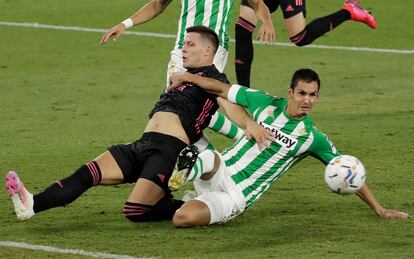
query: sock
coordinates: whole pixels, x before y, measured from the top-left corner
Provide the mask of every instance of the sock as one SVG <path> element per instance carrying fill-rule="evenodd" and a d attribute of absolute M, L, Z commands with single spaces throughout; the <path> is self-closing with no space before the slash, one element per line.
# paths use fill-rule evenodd
<path fill-rule="evenodd" d="M 198 155 L 197 160 L 190 172 L 190 173 L 187 178 L 186 182 L 193 181 L 199 178 L 205 173 L 211 172 L 213 170 L 214 166 L 215 155 L 213 151 L 209 150 L 206 150 Z"/>
<path fill-rule="evenodd" d="M 221 134 L 227 137 L 232 138 L 237 140 L 238 139 L 243 135 L 243 130 L 240 128 L 229 119 L 221 113 L 220 112 L 216 112 L 212 117 L 210 122 L 209 124 L 209 128 L 216 132 Z"/>
<path fill-rule="evenodd" d="M 332 30 L 341 24 L 345 21 L 350 19 L 350 13 L 347 11 L 342 9 L 342 10 L 326 16 L 314 20 L 309 23 L 302 32 L 290 38 L 293 43 L 298 46 L 304 46 L 309 44 L 326 33 Z"/>
<path fill-rule="evenodd" d="M 212 144 L 211 145 L 210 141 L 207 136 L 203 133 L 203 134 L 199 140 L 196 142 L 192 144 L 197 147 L 199 152 L 202 152 L 206 150 L 216 150 Z"/>
<path fill-rule="evenodd" d="M 237 79 L 238 84 L 248 87 L 250 86 L 250 78 L 251 66 L 253 59 L 253 49 L 252 34 L 255 30 L 255 26 L 246 20 L 238 16 L 235 27 L 235 37 L 236 41 L 235 52 L 235 68 Z"/>
<path fill-rule="evenodd" d="M 91 187 L 97 185 L 101 180 L 101 173 L 98 164 L 94 161 L 87 164 L 83 165 L 74 173 L 70 176 L 62 180 L 56 182 L 47 188 L 42 192 L 38 194 L 33 196 L 34 202 L 34 212 L 36 213 L 55 207 L 67 205 L 75 200 L 87 190 Z"/>
<path fill-rule="evenodd" d="M 130 220 L 134 222 L 145 222 L 152 221 L 171 220 L 176 210 L 182 206 L 184 202 L 180 200 L 176 200 L 172 198 L 166 196 L 159 201 L 159 202 L 154 205 L 147 205 L 138 203 L 126 202 L 123 209 L 123 215 Z"/>

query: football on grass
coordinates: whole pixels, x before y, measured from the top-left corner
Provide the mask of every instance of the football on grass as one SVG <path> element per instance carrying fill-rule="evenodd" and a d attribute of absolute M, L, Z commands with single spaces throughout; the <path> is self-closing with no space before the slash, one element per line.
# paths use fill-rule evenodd
<path fill-rule="evenodd" d="M 326 167 L 325 172 L 325 181 L 331 190 L 336 193 L 345 195 L 354 193 L 358 190 L 364 185 L 366 176 L 364 167 L 362 163 L 355 157 L 348 155 L 342 155 L 332 159 Z"/>

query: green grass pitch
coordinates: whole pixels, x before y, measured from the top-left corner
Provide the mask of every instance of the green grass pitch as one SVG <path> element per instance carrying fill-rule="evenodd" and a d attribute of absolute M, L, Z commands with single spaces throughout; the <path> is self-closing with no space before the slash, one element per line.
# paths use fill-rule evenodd
<path fill-rule="evenodd" d="M 3 178 L 8 170 L 16 170 L 25 182 L 27 188 L 35 194 L 54 181 L 71 174 L 79 165 L 94 158 L 112 144 L 129 142 L 140 136 L 147 121 L 147 114 L 157 100 L 165 81 L 166 67 L 174 40 L 165 38 L 126 36 L 106 46 L 98 45 L 102 33 L 54 30 L 0 26 L 0 171 Z M 0 240 L 138 257 L 185 258 L 414 258 L 414 227 L 412 219 L 401 221 L 379 219 L 357 196 L 340 196 L 330 192 L 323 180 L 323 165 L 312 158 L 308 158 L 288 173 L 257 203 L 244 214 L 224 225 L 187 229 L 175 229 L 170 222 L 135 224 L 123 218 L 121 211 L 132 185 L 93 188 L 75 202 L 65 207 L 43 212 L 26 222 L 18 222 L 5 191 L 0 196 Z M 251 87 L 265 90 L 275 95 L 285 95 L 292 72 L 299 67 L 310 67 L 319 72 L 322 81 L 321 98 L 312 115 L 316 126 L 328 134 L 342 153 L 356 155 L 366 166 L 368 184 L 382 205 L 414 214 L 414 178 L 413 174 L 414 144 L 414 54 L 405 54 L 256 45 Z M 109 28 L 127 17 L 144 4 L 143 0 L 100 1 L 0 0 L 0 22 L 36 22 L 42 24 L 96 28 Z M 412 12 L 414 5 L 412 1 L 363 0 L 363 5 L 376 14 L 378 30 L 371 30 L 364 25 L 348 22 L 314 43 L 325 45 L 412 50 L 414 37 Z M 158 19 L 130 31 L 139 31 L 175 34 L 180 2 L 176 0 Z M 30 250 L 0 246 L 0 258 L 80 258 L 76 255 Z M 342 0 L 307 1 L 308 20 L 336 10 L 342 5 Z M 279 10 L 273 15 L 278 41 L 288 42 Z M 231 44 L 226 72 L 231 80 L 235 81 L 233 62 L 235 44 Z M 221 149 L 232 142 L 208 131 L 209 138 Z M 239 8 L 236 2 L 234 15 Z"/>

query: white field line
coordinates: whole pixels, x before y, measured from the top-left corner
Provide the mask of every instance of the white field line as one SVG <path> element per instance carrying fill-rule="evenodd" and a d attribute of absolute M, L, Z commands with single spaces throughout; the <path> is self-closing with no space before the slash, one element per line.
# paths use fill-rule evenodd
<path fill-rule="evenodd" d="M 33 23 L 26 23 L 6 22 L 0 21 L 0 26 L 6 26 L 23 27 L 44 29 L 63 30 L 75 31 L 90 32 L 94 32 L 105 33 L 108 29 L 101 29 L 81 27 L 71 26 L 64 26 L 52 25 Z M 386 53 L 409 54 L 414 54 L 414 50 L 387 49 L 379 48 L 355 47 L 342 46 L 338 46 L 320 45 L 313 44 L 305 47 L 306 48 L 331 49 L 351 51 L 373 52 Z M 141 32 L 127 31 L 123 34 L 128 35 L 164 38 L 175 38 L 177 35 L 169 34 L 155 33 Z M 277 42 L 273 45 L 278 46 L 282 46 L 291 47 L 296 45 L 289 43 Z M 264 44 L 258 41 L 254 41 L 255 44 Z M 235 42 L 232 39 L 231 42 Z"/>
<path fill-rule="evenodd" d="M 26 249 L 31 250 L 44 251 L 53 253 L 68 254 L 87 256 L 98 258 L 122 259 L 138 259 L 135 257 L 125 255 L 121 255 L 105 253 L 91 252 L 83 250 L 75 249 L 63 249 L 55 247 L 49 246 L 33 245 L 21 242 L 0 241 L 0 246 L 6 247 L 10 247 Z"/>

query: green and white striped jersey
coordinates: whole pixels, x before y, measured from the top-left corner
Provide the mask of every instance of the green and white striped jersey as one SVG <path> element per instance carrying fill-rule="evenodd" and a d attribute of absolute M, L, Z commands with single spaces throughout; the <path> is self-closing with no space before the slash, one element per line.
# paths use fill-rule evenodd
<path fill-rule="evenodd" d="M 262 91 L 252 89 L 233 84 L 228 94 L 229 101 L 246 107 L 253 119 L 261 125 L 272 132 L 277 142 L 272 142 L 269 147 L 260 151 L 259 150 L 254 139 L 246 140 L 245 137 L 240 138 L 233 146 L 225 150 L 222 154 L 226 166 L 233 180 L 243 193 L 247 207 L 259 199 L 264 192 L 290 168 L 308 155 L 314 156 L 327 165 L 332 158 L 340 155 L 333 144 L 326 135 L 314 127 L 311 117 L 305 116 L 301 119 L 296 119 L 289 116 L 286 111 L 287 101 L 285 98 L 280 98 L 274 97 Z"/>
<path fill-rule="evenodd" d="M 219 43 L 224 49 L 228 50 L 228 40 L 229 42 L 228 30 L 231 19 L 232 11 L 234 0 L 181 0 L 181 12 L 178 27 L 177 38 L 175 46 L 175 49 L 181 49 L 183 45 L 185 30 L 187 28 L 194 25 L 203 25 L 212 29 L 216 32 L 219 38 Z"/>

